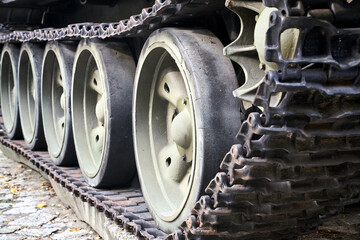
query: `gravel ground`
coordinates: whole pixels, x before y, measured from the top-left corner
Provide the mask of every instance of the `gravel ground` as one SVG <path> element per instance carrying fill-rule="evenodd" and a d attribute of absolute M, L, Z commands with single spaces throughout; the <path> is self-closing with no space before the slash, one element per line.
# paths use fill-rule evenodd
<path fill-rule="evenodd" d="M 25 239 L 102 239 L 90 226 L 78 219 L 73 211 L 68 207 L 64 205 L 56 195 L 49 182 L 45 180 L 40 174 L 30 169 L 25 166 L 7 158 L 0 151 L 0 240 Z M 353 240 L 360 239 L 360 204 L 355 204 L 346 207 L 344 213 L 330 221 L 319 227 L 318 231 L 309 235 L 299 237 L 299 240 Z"/>
<path fill-rule="evenodd" d="M 64 205 L 56 195 L 49 182 L 45 180 L 40 174 L 14 161 L 7 158 L 0 151 L 0 240 L 45 239 L 77 239 L 81 240 L 90 239 L 101 239 L 101 237 L 89 226 L 84 222 L 78 219 L 73 211 L 68 207 Z"/>
<path fill-rule="evenodd" d="M 359 203 L 350 205 L 345 208 L 343 213 L 339 215 L 335 218 L 327 222 L 322 226 L 319 227 L 317 232 L 307 235 L 299 237 L 299 240 L 356 240 L 360 239 L 360 204 Z"/>

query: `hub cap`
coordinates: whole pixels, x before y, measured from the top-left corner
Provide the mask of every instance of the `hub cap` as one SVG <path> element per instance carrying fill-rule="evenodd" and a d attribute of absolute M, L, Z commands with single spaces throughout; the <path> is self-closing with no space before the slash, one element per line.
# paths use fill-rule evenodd
<path fill-rule="evenodd" d="M 182 211 L 186 203 L 190 193 L 193 182 L 195 159 L 195 131 L 193 110 L 193 106 L 189 92 L 186 79 L 170 54 L 164 49 L 154 69 L 150 64 L 143 63 L 143 72 L 152 71 L 153 75 L 145 73 L 140 81 L 149 82 L 152 84 L 148 87 L 144 84 L 139 84 L 138 95 L 143 98 L 149 95 L 149 102 L 137 103 L 136 111 L 140 111 L 142 116 L 137 116 L 136 122 L 142 121 L 144 123 L 138 123 L 137 131 L 146 131 L 146 136 L 141 141 L 147 141 L 151 146 L 144 149 L 145 155 L 151 156 L 151 159 L 140 157 L 141 171 L 142 177 L 152 189 L 148 189 L 148 194 L 158 195 L 152 199 L 150 203 L 159 217 L 165 221 L 172 221 L 177 218 Z M 142 138 L 140 135 L 136 138 Z M 152 56 L 148 56 L 150 60 Z"/>

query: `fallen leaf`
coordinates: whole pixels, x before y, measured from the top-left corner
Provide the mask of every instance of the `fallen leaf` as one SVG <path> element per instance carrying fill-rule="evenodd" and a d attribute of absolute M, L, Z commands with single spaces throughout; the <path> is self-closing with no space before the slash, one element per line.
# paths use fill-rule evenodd
<path fill-rule="evenodd" d="M 4 178 L 5 177 L 2 173 L 0 176 L 0 178 Z"/>
<path fill-rule="evenodd" d="M 45 203 L 38 203 L 36 207 L 38 208 L 42 208 L 47 206 L 47 204 Z"/>
<path fill-rule="evenodd" d="M 12 220 L 5 220 L 5 222 L 10 222 Z"/>
<path fill-rule="evenodd" d="M 13 194 L 17 193 L 17 189 L 14 188 L 10 188 L 10 190 Z"/>
<path fill-rule="evenodd" d="M 81 230 L 81 228 L 74 228 L 70 229 L 70 232 L 75 232 Z"/>

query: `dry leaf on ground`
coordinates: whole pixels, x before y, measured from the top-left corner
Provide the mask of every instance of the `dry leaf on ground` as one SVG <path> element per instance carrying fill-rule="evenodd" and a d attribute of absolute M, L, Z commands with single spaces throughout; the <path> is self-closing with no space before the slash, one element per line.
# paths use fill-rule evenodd
<path fill-rule="evenodd" d="M 45 203 L 38 203 L 36 207 L 38 208 L 42 208 L 47 206 L 47 204 Z"/>
<path fill-rule="evenodd" d="M 13 194 L 17 193 L 17 189 L 14 188 L 10 188 L 10 190 Z"/>
<path fill-rule="evenodd" d="M 81 228 L 74 228 L 70 229 L 70 232 L 75 232 L 81 230 Z"/>

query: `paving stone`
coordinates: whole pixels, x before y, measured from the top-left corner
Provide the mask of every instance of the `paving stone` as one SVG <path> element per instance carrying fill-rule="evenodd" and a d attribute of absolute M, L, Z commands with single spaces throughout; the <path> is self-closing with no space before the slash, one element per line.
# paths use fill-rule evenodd
<path fill-rule="evenodd" d="M 37 204 L 37 203 L 41 202 L 45 202 L 49 201 L 50 197 L 18 197 L 16 200 L 15 198 L 13 202 L 12 200 L 12 208 L 18 208 L 29 207 L 36 208 Z"/>
<path fill-rule="evenodd" d="M 7 220 L 7 219 L 4 215 L 0 214 L 0 224 L 1 224 Z"/>
<path fill-rule="evenodd" d="M 17 208 L 13 208 L 7 211 L 3 212 L 3 214 L 7 215 L 11 215 L 28 214 L 34 213 L 38 210 L 34 207 L 15 207 Z"/>
<path fill-rule="evenodd" d="M 50 184 L 37 172 L 22 166 L 18 163 L 9 159 L 2 157 L 3 155 L 0 151 L 0 175 L 5 175 L 0 180 L 0 240 L 44 240 L 61 239 L 70 240 L 74 239 L 78 240 L 97 239 L 101 239 L 95 231 L 85 223 L 79 220 L 71 209 L 65 206 L 56 195 Z M 38 203 L 45 203 L 46 205 L 40 208 L 36 207 Z M 10 192 L 11 187 L 16 187 L 17 191 L 14 193 Z M 73 228 L 73 231 L 68 230 Z M 56 238 L 52 237 L 56 235 Z"/>
<path fill-rule="evenodd" d="M 0 210 L 4 210 L 8 209 L 12 207 L 12 205 L 8 203 L 0 203 Z"/>
<path fill-rule="evenodd" d="M 70 228 L 69 228 L 64 231 L 65 232 L 57 233 L 52 235 L 52 239 L 58 239 L 60 240 L 73 238 L 74 239 L 86 239 L 88 238 L 89 234 L 90 233 L 86 230 L 82 230 L 84 229 L 78 231 L 74 231 L 72 232 Z M 88 235 L 88 236 L 84 236 L 84 235 Z"/>
<path fill-rule="evenodd" d="M 41 191 L 39 192 L 35 191 L 27 192 L 23 191 L 25 192 L 20 192 L 18 195 L 18 197 L 33 197 L 31 198 L 38 197 L 45 197 L 43 196 L 47 194 Z"/>
<path fill-rule="evenodd" d="M 4 234 L 0 234 L 0 240 L 18 240 L 23 238 L 21 236 L 11 235 Z"/>
<path fill-rule="evenodd" d="M 54 219 L 57 215 L 55 214 L 48 213 L 44 211 L 39 211 L 34 213 L 15 220 L 9 223 L 9 225 L 30 226 L 40 226 Z"/>
<path fill-rule="evenodd" d="M 0 198 L 1 200 L 1 196 L 6 194 L 10 192 L 9 191 L 7 188 L 0 188 Z"/>
<path fill-rule="evenodd" d="M 0 234 L 6 234 L 13 233 L 21 228 L 20 226 L 7 226 L 9 227 L 4 226 L 6 227 L 1 227 L 0 230 Z"/>
<path fill-rule="evenodd" d="M 46 237 L 59 230 L 61 229 L 59 228 L 41 228 L 37 229 L 31 228 L 33 229 L 24 228 L 17 232 L 17 234 L 24 235 L 32 237 L 36 237 L 41 238 Z"/>
<path fill-rule="evenodd" d="M 0 203 L 5 203 L 13 200 L 14 198 L 12 194 L 7 194 L 3 196 L 1 196 L 0 201 Z"/>
<path fill-rule="evenodd" d="M 48 223 L 47 223 L 43 225 L 42 224 L 42 228 L 58 228 L 59 230 L 62 229 L 66 229 L 68 226 L 66 224 L 62 223 L 56 223 L 50 222 Z"/>

